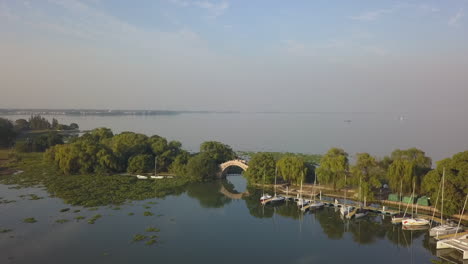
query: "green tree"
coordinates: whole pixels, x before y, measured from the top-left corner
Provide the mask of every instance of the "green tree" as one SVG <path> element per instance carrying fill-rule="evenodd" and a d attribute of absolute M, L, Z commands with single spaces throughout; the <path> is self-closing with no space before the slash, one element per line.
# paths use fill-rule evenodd
<path fill-rule="evenodd" d="M 28 122 L 29 124 L 29 128 L 32 130 L 46 130 L 51 128 L 51 126 L 50 122 L 46 119 L 39 115 L 31 115 Z"/>
<path fill-rule="evenodd" d="M 403 191 L 406 193 L 411 193 L 413 184 L 415 182 L 416 192 L 419 192 L 422 179 L 426 173 L 431 170 L 432 162 L 430 158 L 426 156 L 424 152 L 416 148 L 412 148 L 407 150 L 402 150 L 398 149 L 392 152 L 391 157 L 391 162 L 388 168 L 387 176 L 389 184 L 392 190 L 399 191 L 401 180 L 403 184 Z"/>
<path fill-rule="evenodd" d="M 293 155 L 283 156 L 277 163 L 278 171 L 279 174 L 285 181 L 297 184 L 300 184 L 304 180 L 308 170 L 306 164 L 302 158 Z"/>
<path fill-rule="evenodd" d="M 75 123 L 71 123 L 69 126 L 70 129 L 73 130 L 78 130 L 79 129 L 79 125 Z"/>
<path fill-rule="evenodd" d="M 431 197 L 431 200 L 435 202 L 437 198 L 436 196 L 440 187 L 439 185 L 442 180 L 442 174 L 445 167 L 444 196 L 444 212 L 449 215 L 460 213 L 462 207 L 467 193 L 468 193 L 468 151 L 455 154 L 452 158 L 448 158 L 437 162 L 437 167 L 425 176 L 422 183 L 422 191 L 427 195 Z M 439 197 L 438 208 L 440 209 L 441 204 Z"/>
<path fill-rule="evenodd" d="M 1 118 L 0 119 L 0 146 L 3 147 L 8 147 L 12 145 L 14 141 L 16 136 L 16 131 L 15 133 L 14 127 L 11 121 L 7 119 Z"/>
<path fill-rule="evenodd" d="M 14 126 L 16 131 L 20 132 L 24 131 L 29 130 L 29 124 L 27 120 L 23 119 L 17 119 Z"/>
<path fill-rule="evenodd" d="M 359 187 L 358 199 L 363 202 L 364 197 L 368 200 L 372 200 L 374 197 L 372 190 L 372 188 L 377 188 L 381 186 L 379 179 L 385 172 L 379 165 L 377 161 L 370 154 L 366 153 L 357 153 L 357 160 L 355 165 L 351 167 L 351 181 L 354 185 Z"/>
<path fill-rule="evenodd" d="M 274 182 L 276 162 L 273 155 L 271 153 L 260 152 L 253 154 L 249 162 L 249 167 L 244 174 L 247 179 L 252 182 L 263 183 L 263 177 L 265 177 L 265 183 L 270 183 Z"/>
<path fill-rule="evenodd" d="M 187 174 L 187 170 L 186 166 L 190 158 L 190 156 L 188 152 L 184 151 L 176 157 L 170 166 L 169 171 L 170 172 L 178 176 L 186 176 Z"/>
<path fill-rule="evenodd" d="M 186 168 L 187 172 L 187 176 L 197 181 L 205 181 L 210 180 L 215 178 L 218 172 L 219 168 L 216 162 L 212 158 L 211 156 L 206 153 L 200 153 L 192 157 L 191 157 L 187 164 Z"/>
<path fill-rule="evenodd" d="M 52 120 L 51 128 L 53 129 L 57 129 L 59 125 L 58 120 L 54 118 Z"/>
<path fill-rule="evenodd" d="M 130 157 L 141 154 L 150 154 L 150 150 L 148 142 L 148 138 L 146 135 L 130 132 L 123 132 L 110 138 L 103 142 L 111 149 L 114 154 L 119 160 L 123 167 L 127 167 L 128 161 Z"/>
<path fill-rule="evenodd" d="M 216 163 L 220 164 L 229 160 L 235 159 L 236 155 L 235 153 L 230 146 L 214 141 L 209 141 L 202 143 L 200 146 L 200 151 L 201 153 L 205 153 L 211 157 Z"/>
<path fill-rule="evenodd" d="M 143 173 L 148 172 L 153 170 L 154 166 L 154 158 L 152 155 L 146 154 L 141 154 L 134 156 L 129 159 L 127 170 L 130 173 Z"/>
<path fill-rule="evenodd" d="M 348 158 L 348 154 L 344 150 L 337 148 L 332 148 L 322 157 L 320 161 L 320 166 L 316 170 L 318 181 L 325 184 L 332 184 L 335 191 L 337 187 L 337 185 L 344 186 L 344 180 L 345 176 L 348 172 L 349 164 Z"/>

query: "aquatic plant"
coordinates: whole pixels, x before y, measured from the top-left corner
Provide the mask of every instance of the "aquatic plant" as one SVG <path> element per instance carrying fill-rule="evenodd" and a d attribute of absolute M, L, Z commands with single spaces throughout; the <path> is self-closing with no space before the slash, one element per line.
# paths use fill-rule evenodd
<path fill-rule="evenodd" d="M 38 221 L 34 218 L 32 217 L 28 218 L 25 218 L 23 221 L 23 222 L 28 223 L 34 223 Z"/>
<path fill-rule="evenodd" d="M 148 245 L 152 245 L 157 242 L 156 241 L 155 239 L 151 239 L 145 242 L 147 243 L 144 244 Z"/>
<path fill-rule="evenodd" d="M 62 224 L 68 222 L 70 221 L 66 219 L 65 219 L 59 219 L 54 222 Z"/>
<path fill-rule="evenodd" d="M 87 217 L 83 216 L 78 216 L 74 218 L 74 219 L 78 221 L 81 220 L 85 219 Z"/>
<path fill-rule="evenodd" d="M 153 213 L 149 212 L 150 211 L 146 211 L 142 214 L 145 216 L 153 216 Z"/>
<path fill-rule="evenodd" d="M 36 200 L 43 199 L 43 197 L 40 197 L 34 194 L 29 194 L 30 197 L 29 200 Z"/>
<path fill-rule="evenodd" d="M 80 211 L 82 210 L 77 209 L 77 210 L 72 211 L 75 213 L 81 212 Z"/>
<path fill-rule="evenodd" d="M 60 212 L 66 212 L 70 210 L 70 208 L 63 208 L 65 209 L 61 209 Z"/>
<path fill-rule="evenodd" d="M 149 232 L 159 232 L 160 230 L 160 229 L 153 227 L 149 227 L 144 231 Z"/>
<path fill-rule="evenodd" d="M 148 237 L 146 235 L 136 234 L 135 236 L 134 234 L 133 241 L 135 242 L 144 240 Z"/>
<path fill-rule="evenodd" d="M 115 207 L 111 209 L 115 210 L 121 210 L 121 208 L 119 207 Z"/>
<path fill-rule="evenodd" d="M 151 207 L 149 206 L 145 206 L 147 205 L 143 206 L 145 209 L 151 209 Z"/>
<path fill-rule="evenodd" d="M 129 212 L 128 214 L 129 216 L 133 216 L 135 214 L 133 212 Z"/>
<path fill-rule="evenodd" d="M 12 231 L 12 229 L 0 229 L 0 233 L 7 233 Z"/>
<path fill-rule="evenodd" d="M 92 207 L 92 208 L 87 209 L 90 211 L 96 211 L 100 208 L 96 207 Z"/>
<path fill-rule="evenodd" d="M 89 224 L 94 224 L 96 220 L 102 217 L 102 215 L 98 214 L 96 215 L 95 215 L 90 219 L 88 221 Z"/>

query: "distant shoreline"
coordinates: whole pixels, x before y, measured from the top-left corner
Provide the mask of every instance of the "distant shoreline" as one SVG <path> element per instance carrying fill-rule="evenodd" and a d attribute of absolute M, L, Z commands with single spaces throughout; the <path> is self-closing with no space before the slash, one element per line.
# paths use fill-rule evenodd
<path fill-rule="evenodd" d="M 198 114 L 202 113 L 206 114 L 215 113 L 240 113 L 233 111 L 183 111 L 161 110 L 122 110 L 100 109 L 0 109 L 0 115 L 60 115 L 83 116 L 113 116 L 136 115 L 142 116 L 149 115 L 149 116 L 156 115 L 167 115 L 190 114 Z"/>

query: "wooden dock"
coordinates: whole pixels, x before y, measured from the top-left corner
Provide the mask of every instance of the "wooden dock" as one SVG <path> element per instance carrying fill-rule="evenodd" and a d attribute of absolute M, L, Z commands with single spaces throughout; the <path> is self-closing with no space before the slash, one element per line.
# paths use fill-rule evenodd
<path fill-rule="evenodd" d="M 461 251 L 463 256 L 463 260 L 468 259 L 468 234 L 461 236 L 457 235 L 455 238 L 451 238 L 437 241 L 437 245 L 436 248 L 439 249 L 445 249 L 449 248 L 454 249 L 458 251 Z"/>

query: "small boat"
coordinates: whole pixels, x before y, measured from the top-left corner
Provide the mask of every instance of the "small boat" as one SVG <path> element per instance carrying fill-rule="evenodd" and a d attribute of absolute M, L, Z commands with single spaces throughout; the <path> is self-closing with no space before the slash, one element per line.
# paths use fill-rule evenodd
<path fill-rule="evenodd" d="M 264 194 L 260 197 L 260 201 L 262 201 L 267 200 L 272 198 L 272 196 L 268 194 Z"/>
<path fill-rule="evenodd" d="M 340 209 L 340 212 L 342 216 L 345 216 L 350 212 L 354 210 L 354 207 L 352 206 L 343 205 Z"/>
<path fill-rule="evenodd" d="M 357 211 L 354 216 L 355 218 L 356 219 L 357 219 L 367 216 L 369 212 L 368 210 L 362 208 L 358 208 L 360 209 L 357 209 Z"/>
<path fill-rule="evenodd" d="M 401 214 L 397 214 L 392 216 L 392 221 L 391 219 L 392 224 L 398 224 L 402 223 L 402 221 L 409 219 L 411 219 L 411 215 L 405 214 L 407 215 L 399 213 Z"/>
<path fill-rule="evenodd" d="M 273 196 L 275 197 L 271 198 L 270 202 L 273 203 L 283 202 L 285 201 L 285 197 L 284 197 L 280 195 L 276 195 L 278 196 Z"/>
<path fill-rule="evenodd" d="M 163 176 L 150 176 L 151 179 L 162 179 L 165 177 Z"/>
<path fill-rule="evenodd" d="M 444 224 L 431 228 L 428 235 L 437 237 L 443 235 L 454 234 L 463 230 L 461 227 L 459 228 L 455 225 Z"/>
<path fill-rule="evenodd" d="M 419 218 L 411 218 L 409 219 L 403 220 L 402 223 L 403 226 L 422 226 L 429 225 L 430 221 L 425 219 Z"/>
<path fill-rule="evenodd" d="M 407 226 L 403 225 L 402 228 L 404 230 L 426 230 L 430 227 L 427 225 L 411 226 Z"/>
<path fill-rule="evenodd" d="M 137 178 L 140 179 L 148 179 L 148 177 L 146 176 L 141 175 L 137 175 Z"/>
<path fill-rule="evenodd" d="M 324 206 L 324 203 L 319 201 L 314 201 L 309 204 L 309 209 L 316 209 L 320 208 Z"/>
<path fill-rule="evenodd" d="M 444 223 L 443 217 L 444 201 L 444 191 L 445 173 L 445 169 L 444 167 L 442 176 L 441 199 L 441 221 L 440 225 L 435 227 L 431 228 L 429 232 L 430 236 L 434 236 L 439 237 L 437 236 L 443 235 L 454 234 L 458 232 L 459 230 L 456 225 L 448 223 Z M 435 211 L 434 213 L 433 217 L 434 219 Z M 437 205 L 437 200 L 436 202 L 436 207 Z"/>
<path fill-rule="evenodd" d="M 309 201 L 302 198 L 299 198 L 296 203 L 298 207 L 302 207 L 308 205 L 309 203 Z"/>

